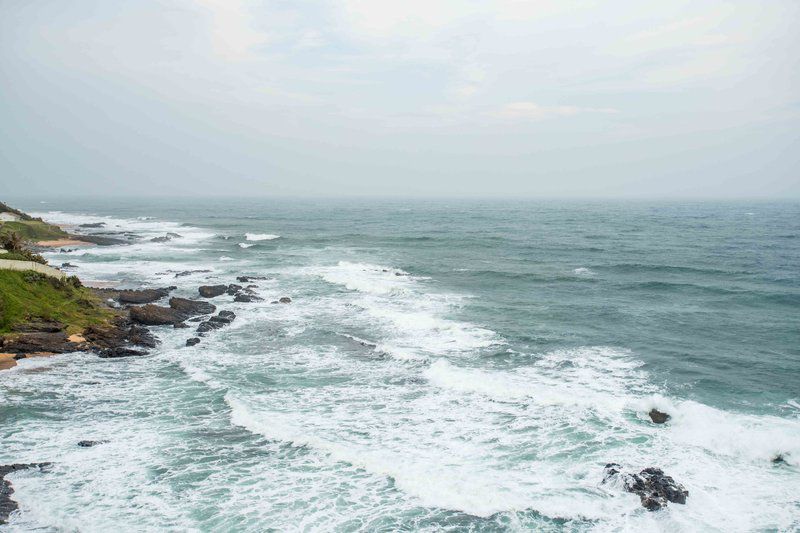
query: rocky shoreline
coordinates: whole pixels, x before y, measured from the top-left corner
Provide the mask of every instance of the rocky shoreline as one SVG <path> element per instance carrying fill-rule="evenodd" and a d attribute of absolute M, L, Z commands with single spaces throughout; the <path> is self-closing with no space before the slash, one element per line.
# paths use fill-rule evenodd
<path fill-rule="evenodd" d="M 129 289 L 107 288 L 90 288 L 106 310 L 114 313 L 114 318 L 107 325 L 86 327 L 80 334 L 68 335 L 68 325 L 54 320 L 32 320 L 16 327 L 11 335 L 0 336 L 0 352 L 12 355 L 15 360 L 36 356 L 80 352 L 91 352 L 102 358 L 142 357 L 158 346 L 157 328 L 168 326 L 178 329 L 194 329 L 194 335 L 186 339 L 185 346 L 190 347 L 200 344 L 204 337 L 231 324 L 237 315 L 229 309 L 219 309 L 212 301 L 223 296 L 231 296 L 236 303 L 264 301 L 258 293 L 259 282 L 268 279 L 262 276 L 239 275 L 229 283 L 197 286 L 197 296 L 190 298 L 171 296 L 176 286 Z M 608 463 L 598 485 L 638 495 L 643 508 L 649 511 L 663 509 L 670 503 L 685 504 L 689 493 L 684 487 L 657 467 L 646 468 L 637 473 L 625 473 L 618 463 Z M 13 490 L 10 482 L 4 479 L 6 474 L 27 469 L 46 470 L 50 463 L 0 465 L 0 524 L 5 523 L 11 513 L 18 509 L 17 503 L 10 498 Z M 94 242 L 98 245 L 130 243 L 130 239 L 123 239 L 118 236 L 96 235 L 92 236 L 74 236 L 84 242 Z M 654 425 L 664 425 L 671 419 L 669 414 L 653 409 L 647 414 Z M 207 269 L 173 273 L 176 279 L 187 275 L 209 272 Z M 79 441 L 77 446 L 89 448 L 105 441 Z M 279 305 L 292 303 L 291 297 L 285 296 L 269 303 Z M 170 239 L 174 236 L 169 234 L 152 240 L 157 242 Z M 102 223 L 83 225 L 89 228 L 102 228 Z M 73 267 L 65 263 L 62 268 Z"/>

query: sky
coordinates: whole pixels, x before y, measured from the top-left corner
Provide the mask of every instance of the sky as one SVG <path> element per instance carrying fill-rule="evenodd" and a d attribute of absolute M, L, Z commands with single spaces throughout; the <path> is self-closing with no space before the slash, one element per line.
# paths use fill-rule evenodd
<path fill-rule="evenodd" d="M 70 0 L 0 0 L 0 196 L 38 195 L 389 196 L 703 198 L 800 198 L 800 3 L 795 0 L 588 1 L 560 0 L 404 0 L 276 1 L 254 0 Z"/>

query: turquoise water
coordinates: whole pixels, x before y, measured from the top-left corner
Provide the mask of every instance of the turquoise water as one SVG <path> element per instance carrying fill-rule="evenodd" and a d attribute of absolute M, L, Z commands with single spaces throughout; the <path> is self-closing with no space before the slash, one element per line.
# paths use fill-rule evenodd
<path fill-rule="evenodd" d="M 106 221 L 108 228 L 140 236 L 137 244 L 50 254 L 51 263 L 71 262 L 83 280 L 115 281 L 122 286 L 178 285 L 177 295 L 195 296 L 198 284 L 235 282 L 236 275 L 268 275 L 257 289 L 265 301 L 246 305 L 221 296 L 214 303 L 238 314 L 232 326 L 212 334 L 195 347 L 183 347 L 192 330 L 156 329 L 162 345 L 146 358 L 108 361 L 83 353 L 26 361 L 0 375 L 1 462 L 53 461 L 51 473 L 15 473 L 13 480 L 21 510 L 9 530 L 343 531 L 668 530 L 793 530 L 800 521 L 800 203 L 704 203 L 363 200 L 54 200 L 15 204 L 60 224 Z M 638 497 L 601 483 L 607 461 L 635 470 L 658 465 L 690 491 L 688 503 L 653 514 L 640 507 Z M 654 406 L 674 416 L 665 426 L 654 426 L 645 414 Z M 146 240 L 170 231 L 183 235 L 165 244 Z M 83 438 L 110 442 L 87 450 L 74 445 Z M 192 269 L 213 270 L 177 278 L 174 273 Z M 269 304 L 283 295 L 293 298 L 290 305 Z M 781 453 L 784 465 L 770 462 Z"/>

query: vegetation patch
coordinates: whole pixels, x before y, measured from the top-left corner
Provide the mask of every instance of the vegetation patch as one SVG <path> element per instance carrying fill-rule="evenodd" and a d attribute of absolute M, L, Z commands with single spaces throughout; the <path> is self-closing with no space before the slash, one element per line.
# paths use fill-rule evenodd
<path fill-rule="evenodd" d="M 82 287 L 79 280 L 73 276 L 62 281 L 58 279 L 31 271 L 20 271 L 0 270 L 0 334 L 9 333 L 14 326 L 41 320 L 61 322 L 67 326 L 67 334 L 80 333 L 88 326 L 109 326 L 116 315 L 114 311 L 104 306 L 100 301 L 89 289 Z"/>
<path fill-rule="evenodd" d="M 28 220 L 24 221 L 8 221 L 0 224 L 0 235 L 16 233 L 23 239 L 29 241 L 36 241 L 55 240 L 69 238 L 69 234 L 57 226 L 52 225 L 39 220 Z"/>

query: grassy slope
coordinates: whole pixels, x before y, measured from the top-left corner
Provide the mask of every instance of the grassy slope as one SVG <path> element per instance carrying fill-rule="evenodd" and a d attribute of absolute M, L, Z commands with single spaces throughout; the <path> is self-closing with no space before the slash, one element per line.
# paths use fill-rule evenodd
<path fill-rule="evenodd" d="M 107 324 L 115 315 L 113 311 L 102 306 L 97 298 L 89 289 L 73 287 L 57 280 L 28 272 L 0 270 L 0 334 L 8 333 L 13 325 L 37 318 L 59 321 L 67 325 L 67 333 L 81 333 L 86 326 Z M 32 282 L 25 278 L 37 278 Z"/>
<path fill-rule="evenodd" d="M 0 233 L 4 233 L 13 231 L 18 233 L 24 239 L 30 241 L 35 241 L 52 240 L 68 238 L 70 236 L 58 227 L 38 220 L 31 220 L 29 221 L 12 221 L 0 223 Z"/>

